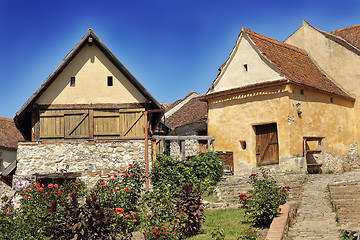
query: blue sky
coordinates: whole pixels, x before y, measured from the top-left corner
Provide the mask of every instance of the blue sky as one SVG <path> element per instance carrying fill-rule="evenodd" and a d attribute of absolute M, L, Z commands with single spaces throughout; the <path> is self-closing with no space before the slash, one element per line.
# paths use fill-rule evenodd
<path fill-rule="evenodd" d="M 326 31 L 330 31 L 360 23 L 360 0 L 298 0 L 294 1 L 258 0 L 249 1 L 235 0 L 124 0 L 109 1 L 105 0 L 98 1 L 66 0 L 58 1 L 0 0 L 0 116 L 12 118 L 25 102 L 36 90 L 67 54 L 80 40 L 91 27 L 104 43 L 147 89 L 158 101 L 170 103 L 184 96 L 191 90 L 201 93 L 206 92 L 218 73 L 218 69 L 227 58 L 233 47 L 243 25 L 261 34 L 283 41 L 301 26 L 303 18 L 314 26 Z"/>

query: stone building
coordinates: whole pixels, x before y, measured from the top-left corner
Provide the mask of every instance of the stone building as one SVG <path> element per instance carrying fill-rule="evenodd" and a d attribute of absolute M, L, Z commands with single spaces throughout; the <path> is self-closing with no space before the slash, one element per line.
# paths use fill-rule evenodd
<path fill-rule="evenodd" d="M 243 28 L 227 61 L 220 67 L 220 71 L 204 98 L 208 103 L 208 135 L 215 136 L 215 151 L 233 151 L 235 174 L 251 171 L 259 165 L 268 165 L 273 169 L 281 171 L 340 171 L 345 167 L 359 167 L 358 145 L 359 141 L 359 107 L 360 52 L 359 47 L 360 29 L 359 25 L 328 33 L 316 29 L 304 22 L 304 26 L 287 39 L 285 43 L 259 34 L 247 28 Z"/>
<path fill-rule="evenodd" d="M 99 174 L 105 174 L 122 169 L 130 163 L 139 162 L 149 169 L 151 153 L 150 138 L 151 134 L 156 128 L 164 112 L 162 105 L 158 102 L 100 40 L 90 28 L 83 38 L 67 55 L 54 71 L 16 114 L 14 119 L 17 127 L 26 140 L 20 143 L 17 154 L 17 163 L 16 174 L 19 179 L 40 178 L 70 178 L 79 177 L 87 182 L 92 182 Z"/>

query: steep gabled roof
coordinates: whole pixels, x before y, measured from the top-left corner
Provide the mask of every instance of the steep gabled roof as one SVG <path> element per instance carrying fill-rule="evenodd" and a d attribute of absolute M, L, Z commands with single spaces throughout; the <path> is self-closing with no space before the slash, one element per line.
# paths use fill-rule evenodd
<path fill-rule="evenodd" d="M 207 118 L 207 103 L 199 99 L 204 95 L 202 94 L 199 95 L 193 98 L 179 109 L 166 119 L 166 124 L 169 126 L 173 129 L 180 126 L 187 125 L 193 123 L 199 122 L 199 121 Z"/>
<path fill-rule="evenodd" d="M 329 32 L 334 35 L 338 36 L 344 39 L 349 43 L 356 47 L 356 48 L 360 49 L 360 24 L 336 30 Z"/>
<path fill-rule="evenodd" d="M 269 62 L 272 67 L 291 83 L 316 89 L 320 91 L 351 99 L 353 98 L 329 79 L 319 70 L 307 54 L 306 52 L 294 46 L 262 35 L 255 32 L 248 28 L 243 27 L 239 37 L 243 35 L 252 41 L 255 51 L 259 51 L 265 61 Z M 225 71 L 226 64 L 229 64 L 229 58 L 220 68 L 220 72 L 218 76 L 214 81 L 212 87 L 216 84 L 222 71 Z M 272 82 L 267 82 L 262 83 L 269 86 Z M 232 55 L 236 48 L 234 47 L 230 57 Z M 278 83 L 279 79 L 273 82 Z M 207 94 L 211 94 L 210 91 L 211 87 Z M 256 86 L 260 85 L 261 83 L 257 83 Z M 246 86 L 243 87 L 245 90 Z"/>
<path fill-rule="evenodd" d="M 18 141 L 22 141 L 24 140 L 21 134 L 17 128 L 16 127 L 13 119 L 4 117 L 0 117 L 0 147 L 4 148 L 13 149 L 17 149 L 18 143 Z"/>
<path fill-rule="evenodd" d="M 322 73 L 311 60 L 307 54 L 302 50 L 289 44 L 284 43 L 279 41 L 259 34 L 245 27 L 244 30 L 259 49 L 266 57 L 281 73 L 285 75 L 287 79 L 294 83 L 311 87 L 329 93 L 338 95 L 343 97 L 350 98 L 350 96 Z"/>
<path fill-rule="evenodd" d="M 312 28 L 314 29 L 330 40 L 331 40 L 351 51 L 356 54 L 360 56 L 360 49 L 356 47 L 357 46 L 351 43 L 353 42 L 348 42 L 346 38 L 342 38 L 342 37 L 340 34 L 340 32 L 336 34 L 328 33 L 312 26 L 305 20 L 303 21 Z M 344 36 L 349 35 L 349 31 L 348 30 L 344 30 L 341 34 Z M 353 38 L 349 36 L 348 39 Z M 335 31 L 337 31 L 336 29 Z"/>
<path fill-rule="evenodd" d="M 91 44 L 95 44 L 105 55 L 133 85 L 137 90 L 144 95 L 147 100 L 151 103 L 151 107 L 157 109 L 163 109 L 162 105 L 150 94 L 147 90 L 130 72 L 115 56 L 105 45 L 93 31 L 92 29 L 88 29 L 87 33 L 83 36 L 79 43 L 71 50 L 57 67 L 49 76 L 37 90 L 26 102 L 16 114 L 14 118 L 16 125 L 24 135 L 24 131 L 21 125 L 25 125 L 29 126 L 30 119 L 29 119 L 29 111 L 34 103 L 40 96 L 68 65 L 71 61 L 81 50 L 89 41 Z"/>

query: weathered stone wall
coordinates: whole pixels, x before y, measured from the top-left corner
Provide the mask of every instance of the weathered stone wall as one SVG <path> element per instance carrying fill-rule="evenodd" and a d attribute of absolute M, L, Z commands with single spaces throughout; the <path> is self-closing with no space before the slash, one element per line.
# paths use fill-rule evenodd
<path fill-rule="evenodd" d="M 200 154 L 199 143 L 198 141 L 193 139 L 188 139 L 190 140 L 185 140 L 185 157 L 194 156 Z M 176 156 L 181 157 L 181 142 L 179 141 L 171 141 L 170 144 L 170 155 L 172 156 Z"/>
<path fill-rule="evenodd" d="M 100 174 L 107 175 L 105 174 L 113 173 L 118 170 L 123 170 L 131 163 L 137 162 L 144 166 L 145 164 L 145 140 L 107 140 L 85 141 L 80 141 L 41 142 L 28 142 L 19 144 L 17 158 L 18 160 L 16 172 L 16 176 L 23 176 L 27 177 L 38 172 L 40 174 L 66 172 L 82 172 L 81 179 L 91 185 L 97 180 Z M 151 144 L 149 144 L 149 162 L 151 162 Z"/>
<path fill-rule="evenodd" d="M 332 154 L 330 150 L 325 151 L 323 157 L 324 168 L 325 172 L 327 171 L 331 171 L 337 173 L 339 173 L 345 171 L 349 171 L 355 169 L 360 169 L 360 154 L 358 154 L 358 144 L 354 143 L 350 145 L 349 151 L 347 155 L 343 155 L 341 156 L 336 154 Z"/>

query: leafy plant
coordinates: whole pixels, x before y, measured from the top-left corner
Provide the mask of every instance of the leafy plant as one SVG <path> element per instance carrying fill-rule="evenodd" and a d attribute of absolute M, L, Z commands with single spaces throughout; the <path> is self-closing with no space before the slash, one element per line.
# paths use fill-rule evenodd
<path fill-rule="evenodd" d="M 252 174 L 249 176 L 253 189 L 248 195 L 244 194 L 240 194 L 239 196 L 242 206 L 245 210 L 246 219 L 250 222 L 255 226 L 262 227 L 268 227 L 273 219 L 280 211 L 279 206 L 285 203 L 288 194 L 289 186 L 279 187 L 274 179 L 269 175 L 268 171 L 264 168 L 260 168 L 260 174 Z"/>
<path fill-rule="evenodd" d="M 211 234 L 212 239 L 217 240 L 224 240 L 225 238 L 225 230 L 221 227 L 219 225 L 219 227 L 212 231 Z"/>
<path fill-rule="evenodd" d="M 247 227 L 244 227 L 240 234 L 240 236 L 236 239 L 239 240 L 256 240 L 259 236 L 259 234 L 257 230 L 250 227 L 246 228 Z"/>
<path fill-rule="evenodd" d="M 174 231 L 176 236 L 181 239 L 192 236 L 198 233 L 200 229 L 202 223 L 205 219 L 203 212 L 203 208 L 201 198 L 201 192 L 200 187 L 194 188 L 192 184 L 185 184 L 182 192 L 176 199 L 176 209 L 177 215 L 175 219 Z"/>
<path fill-rule="evenodd" d="M 175 240 L 176 239 L 174 235 L 165 227 L 162 227 L 161 225 L 158 227 L 156 227 L 151 230 L 152 231 L 147 231 L 146 235 L 145 233 L 145 238 L 148 240 L 165 239 Z"/>

